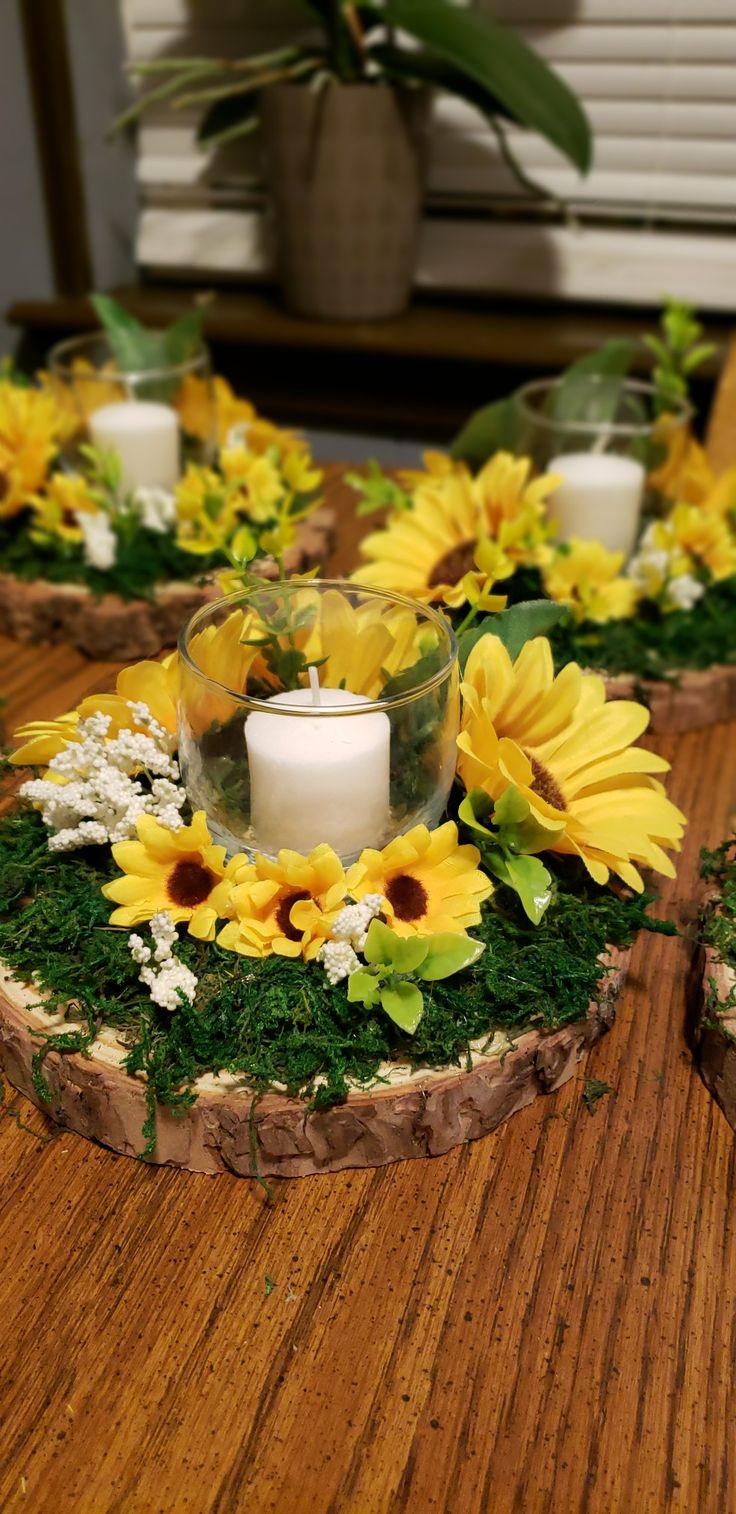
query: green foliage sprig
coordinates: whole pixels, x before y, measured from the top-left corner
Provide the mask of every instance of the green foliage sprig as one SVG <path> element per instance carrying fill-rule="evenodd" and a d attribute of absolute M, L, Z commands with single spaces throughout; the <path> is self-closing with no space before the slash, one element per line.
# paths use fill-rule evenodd
<path fill-rule="evenodd" d="M 553 877 L 537 854 L 548 848 L 562 832 L 551 827 L 542 827 L 534 817 L 529 803 L 514 786 L 510 786 L 495 803 L 483 790 L 473 790 L 459 803 L 458 818 L 473 833 L 473 837 L 481 852 L 482 863 L 486 871 L 516 893 L 529 920 L 538 925 L 553 898 Z"/>
<path fill-rule="evenodd" d="M 414 1034 L 424 1011 L 424 1001 L 419 982 L 434 982 L 450 977 L 475 963 L 486 948 L 483 943 L 457 934 L 443 933 L 402 938 L 379 919 L 374 919 L 369 927 L 363 953 L 367 965 L 354 971 L 348 979 L 348 1001 L 371 1008 L 379 1004 L 398 1027 L 410 1035 Z"/>

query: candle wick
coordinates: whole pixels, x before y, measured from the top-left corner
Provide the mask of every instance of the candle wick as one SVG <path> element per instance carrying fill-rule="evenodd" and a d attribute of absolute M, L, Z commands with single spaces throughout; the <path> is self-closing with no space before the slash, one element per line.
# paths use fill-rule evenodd
<path fill-rule="evenodd" d="M 313 706 L 321 706 L 321 693 L 317 669 L 311 665 L 308 669 L 308 674 Z"/>

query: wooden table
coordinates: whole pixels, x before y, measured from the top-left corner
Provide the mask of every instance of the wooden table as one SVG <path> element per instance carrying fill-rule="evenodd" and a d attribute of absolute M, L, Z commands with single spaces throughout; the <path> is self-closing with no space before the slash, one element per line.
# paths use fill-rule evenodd
<path fill-rule="evenodd" d="M 3 1320 L 0 1505 L 5 1514 L 267 1514 L 441 1514 L 663 1514 L 725 1514 L 736 1506 L 732 1387 L 736 1352 L 734 1136 L 693 1069 L 685 1035 L 687 942 L 647 936 L 638 943 L 616 1025 L 570 1085 L 517 1115 L 495 1135 L 438 1159 L 280 1184 L 273 1209 L 254 1183 L 147 1168 L 49 1128 L 43 1117 L 8 1089 L 0 1126 L 0 1316 Z M 736 727 L 721 726 L 657 744 L 674 765 L 671 793 L 691 818 L 676 885 L 663 888 L 662 907 L 687 923 L 696 909 L 698 849 L 721 838 L 736 795 L 732 757 Z M 10 698 L 9 722 L 64 711 L 85 693 L 108 686 L 115 670 L 62 649 L 28 649 L 0 641 L 0 690 Z M 343 531 L 335 568 L 348 566 L 357 529 L 342 495 Z M 591 1116 L 582 1101 L 585 1073 L 612 1085 Z"/>

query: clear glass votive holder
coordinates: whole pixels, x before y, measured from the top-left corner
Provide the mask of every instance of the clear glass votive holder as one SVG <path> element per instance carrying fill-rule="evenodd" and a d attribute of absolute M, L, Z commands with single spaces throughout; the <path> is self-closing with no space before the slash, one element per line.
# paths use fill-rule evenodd
<path fill-rule="evenodd" d="M 535 380 L 518 390 L 515 398 L 519 423 L 518 451 L 531 457 L 537 471 L 560 474 L 561 484 L 549 499 L 550 514 L 556 521 L 559 540 L 575 537 L 598 540 L 610 550 L 632 554 L 638 537 L 642 513 L 655 513 L 660 501 L 650 483 L 650 475 L 665 462 L 692 417 L 691 407 L 683 401 L 666 414 L 657 415 L 655 386 L 643 381 L 594 374 L 577 377 Z"/>
<path fill-rule="evenodd" d="M 50 385 L 67 420 L 63 457 L 69 467 L 79 467 L 79 444 L 90 444 L 102 451 L 115 451 L 121 460 L 123 491 L 140 487 L 173 489 L 188 461 L 207 464 L 214 458 L 217 438 L 216 406 L 209 353 L 204 344 L 183 363 L 153 368 L 124 368 L 116 359 L 106 336 L 98 332 L 61 341 L 51 349 L 48 359 Z"/>
<path fill-rule="evenodd" d="M 197 611 L 180 634 L 179 761 L 192 808 L 205 810 L 212 835 L 230 852 L 277 854 L 283 847 L 305 854 L 325 842 L 348 864 L 366 847 L 379 848 L 420 822 L 434 828 L 443 815 L 454 777 L 459 716 L 459 682 L 455 639 L 448 621 L 435 610 L 402 596 L 337 580 L 285 580 L 232 594 Z"/>

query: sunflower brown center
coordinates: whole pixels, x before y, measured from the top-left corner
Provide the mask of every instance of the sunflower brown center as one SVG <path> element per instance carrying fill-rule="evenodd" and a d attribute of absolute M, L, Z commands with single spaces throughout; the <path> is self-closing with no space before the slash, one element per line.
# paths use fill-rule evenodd
<path fill-rule="evenodd" d="M 426 914 L 428 903 L 428 895 L 422 884 L 410 874 L 400 874 L 391 879 L 386 886 L 385 893 L 397 919 L 408 923 L 420 919 Z"/>
<path fill-rule="evenodd" d="M 302 900 L 312 898 L 308 891 L 299 891 L 288 895 L 281 900 L 275 914 L 276 922 L 282 934 L 286 939 L 297 942 L 302 939 L 302 934 L 292 923 L 290 917 L 291 910 L 295 903 Z"/>
<path fill-rule="evenodd" d="M 182 860 L 177 862 L 167 881 L 167 893 L 172 903 L 183 907 L 192 908 L 201 903 L 208 897 L 217 880 L 214 874 L 201 863 L 195 860 Z"/>
<path fill-rule="evenodd" d="M 477 544 L 473 538 L 459 544 L 447 552 L 436 562 L 428 581 L 428 586 L 433 587 L 443 584 L 456 585 L 464 575 L 474 567 L 474 556 Z"/>
<path fill-rule="evenodd" d="M 10 484 L 8 476 L 4 471 L 0 470 L 0 502 L 9 494 Z"/>
<path fill-rule="evenodd" d="M 564 811 L 566 807 L 564 796 L 554 777 L 546 767 L 535 757 L 531 754 L 527 753 L 533 772 L 533 785 L 535 792 L 554 808 Z"/>

